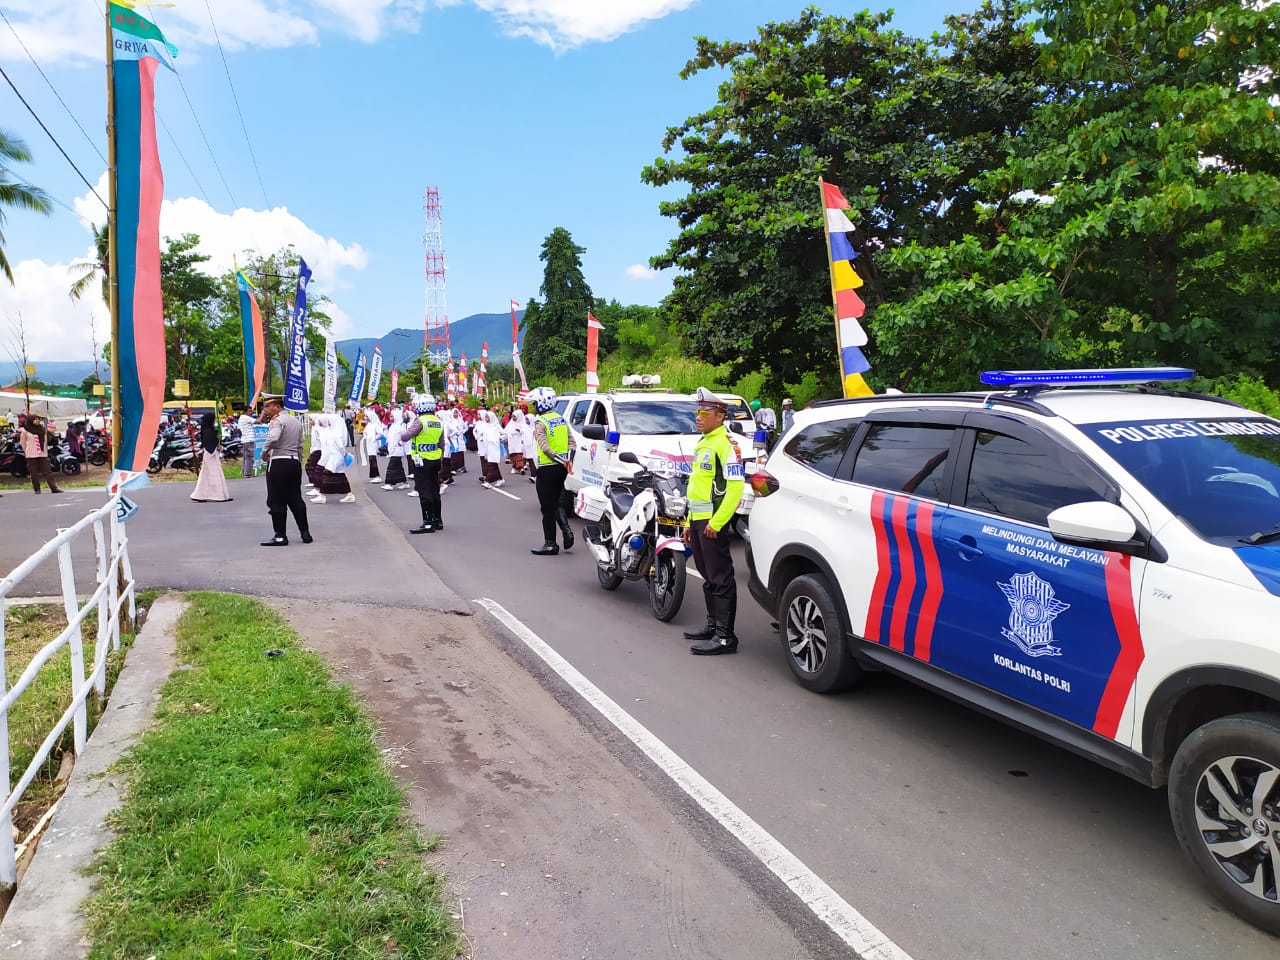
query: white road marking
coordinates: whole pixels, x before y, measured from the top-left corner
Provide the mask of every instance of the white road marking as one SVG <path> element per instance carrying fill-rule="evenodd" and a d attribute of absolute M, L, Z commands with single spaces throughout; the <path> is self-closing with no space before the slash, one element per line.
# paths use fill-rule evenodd
<path fill-rule="evenodd" d="M 476 601 L 517 636 L 530 649 L 667 774 L 683 790 L 747 848 L 824 922 L 862 960 L 912 960 L 909 956 L 778 841 L 653 734 L 592 683 L 516 617 L 492 599 L 479 597 Z"/>
<path fill-rule="evenodd" d="M 701 580 L 705 580 L 699 572 L 691 566 L 686 565 L 686 574 Z"/>
<path fill-rule="evenodd" d="M 494 487 L 490 485 L 489 489 L 504 496 L 517 501 L 521 501 L 523 499 L 516 495 L 499 488 Z"/>

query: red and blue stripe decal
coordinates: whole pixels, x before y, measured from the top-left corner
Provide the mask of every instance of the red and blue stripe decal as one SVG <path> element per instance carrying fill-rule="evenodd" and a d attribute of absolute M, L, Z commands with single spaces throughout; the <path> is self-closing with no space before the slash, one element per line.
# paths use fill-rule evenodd
<path fill-rule="evenodd" d="M 1097 733 L 1115 740 L 1122 714 L 1145 654 L 1133 599 L 1131 569 L 1131 557 L 1113 553 L 1105 569 L 1105 584 L 1107 599 L 1120 647 L 1100 699 L 1092 728 Z"/>
<path fill-rule="evenodd" d="M 872 500 L 871 519 L 875 535 L 877 570 L 863 635 L 868 640 L 890 646 L 926 662 L 931 658 L 933 632 L 943 591 L 942 574 L 934 541 L 935 505 L 906 496 L 875 492 Z"/>

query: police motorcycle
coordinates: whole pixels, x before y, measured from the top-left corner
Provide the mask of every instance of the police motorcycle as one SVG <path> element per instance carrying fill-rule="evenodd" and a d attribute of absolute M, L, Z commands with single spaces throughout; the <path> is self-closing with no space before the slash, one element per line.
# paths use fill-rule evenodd
<path fill-rule="evenodd" d="M 582 534 L 596 562 L 598 580 L 603 589 L 613 591 L 625 580 L 647 582 L 651 611 L 658 620 L 667 622 L 677 615 L 685 595 L 687 554 L 682 535 L 687 526 L 686 476 L 672 461 L 649 459 L 645 467 L 635 453 L 626 450 L 619 455 L 619 461 L 641 467 L 630 477 L 604 482 L 603 487 L 589 485 L 578 491 L 574 504 L 575 513 L 587 521 Z M 606 433 L 604 425 L 586 425 L 582 432 L 587 439 L 617 444 L 617 433 Z"/>

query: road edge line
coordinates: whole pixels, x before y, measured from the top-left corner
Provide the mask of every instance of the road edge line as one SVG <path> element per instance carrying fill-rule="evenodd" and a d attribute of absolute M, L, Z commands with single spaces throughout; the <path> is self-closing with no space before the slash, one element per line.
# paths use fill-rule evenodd
<path fill-rule="evenodd" d="M 660 768 L 680 788 L 740 842 L 862 960 L 912 960 L 908 955 L 784 846 L 657 737 L 604 693 L 513 614 L 491 598 L 477 598 L 475 602 L 488 611 Z"/>

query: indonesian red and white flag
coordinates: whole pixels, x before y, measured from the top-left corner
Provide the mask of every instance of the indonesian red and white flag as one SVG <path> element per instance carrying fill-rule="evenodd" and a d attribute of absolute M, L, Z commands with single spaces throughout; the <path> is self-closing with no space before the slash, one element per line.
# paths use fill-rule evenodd
<path fill-rule="evenodd" d="M 586 393 L 598 393 L 599 381 L 597 370 L 598 360 L 598 340 L 599 332 L 605 328 L 589 311 L 587 328 L 586 369 Z"/>
<path fill-rule="evenodd" d="M 520 308 L 521 304 L 513 299 L 510 301 L 512 321 L 513 341 L 512 349 L 513 365 L 520 378 L 521 389 L 525 391 L 529 389 L 525 372 L 521 361 L 519 345 L 519 325 L 516 311 Z"/>

